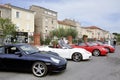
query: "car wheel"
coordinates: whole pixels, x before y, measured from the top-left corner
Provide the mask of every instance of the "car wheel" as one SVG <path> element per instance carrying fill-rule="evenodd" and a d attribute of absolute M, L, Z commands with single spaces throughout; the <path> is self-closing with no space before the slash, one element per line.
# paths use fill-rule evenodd
<path fill-rule="evenodd" d="M 96 49 L 96 50 L 93 51 L 93 56 L 99 56 L 100 55 L 100 51 Z"/>
<path fill-rule="evenodd" d="M 46 65 L 42 62 L 35 62 L 32 67 L 32 71 L 35 76 L 40 77 L 45 76 L 46 75 L 48 70 Z"/>
<path fill-rule="evenodd" d="M 72 55 L 72 60 L 76 62 L 78 62 L 82 60 L 82 55 L 79 53 L 77 52 Z"/>

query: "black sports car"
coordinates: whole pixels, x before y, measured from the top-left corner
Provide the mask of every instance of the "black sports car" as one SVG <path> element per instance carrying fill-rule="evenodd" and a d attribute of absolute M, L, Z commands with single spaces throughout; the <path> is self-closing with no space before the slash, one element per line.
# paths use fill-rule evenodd
<path fill-rule="evenodd" d="M 45 76 L 49 71 L 52 72 L 59 72 L 65 70 L 67 65 L 67 61 L 66 60 L 55 53 L 51 52 L 40 51 L 36 48 L 35 47 L 28 44 L 6 44 L 8 45 L 0 46 L 0 69 L 4 69 L 17 70 L 23 70 L 32 71 L 32 72 L 35 76 L 40 77 Z"/>

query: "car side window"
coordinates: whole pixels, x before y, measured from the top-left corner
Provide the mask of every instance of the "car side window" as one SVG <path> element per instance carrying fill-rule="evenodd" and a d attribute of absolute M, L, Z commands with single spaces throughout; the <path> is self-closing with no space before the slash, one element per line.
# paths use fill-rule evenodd
<path fill-rule="evenodd" d="M 4 53 L 3 52 L 3 47 L 0 47 L 0 54 Z"/>
<path fill-rule="evenodd" d="M 78 45 L 82 46 L 86 46 L 85 43 L 81 43 Z"/>
<path fill-rule="evenodd" d="M 20 50 L 16 47 L 14 46 L 10 46 L 5 48 L 5 53 L 8 54 L 16 54 L 14 53 L 19 51 Z"/>

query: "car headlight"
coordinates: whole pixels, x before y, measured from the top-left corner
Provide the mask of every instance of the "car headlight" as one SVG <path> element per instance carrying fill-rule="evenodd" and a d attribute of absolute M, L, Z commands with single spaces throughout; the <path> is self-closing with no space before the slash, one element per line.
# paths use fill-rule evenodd
<path fill-rule="evenodd" d="M 106 50 L 108 49 L 102 48 L 102 50 Z"/>
<path fill-rule="evenodd" d="M 59 60 L 55 58 L 51 57 L 51 60 L 58 64 L 59 64 L 60 60 Z"/>

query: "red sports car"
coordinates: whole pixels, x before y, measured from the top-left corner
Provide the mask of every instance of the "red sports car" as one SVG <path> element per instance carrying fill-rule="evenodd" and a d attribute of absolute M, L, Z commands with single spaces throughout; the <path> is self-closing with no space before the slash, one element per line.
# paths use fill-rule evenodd
<path fill-rule="evenodd" d="M 96 41 L 95 43 L 97 44 L 95 45 L 102 46 L 108 50 L 108 52 L 113 53 L 115 52 L 115 48 L 113 46 L 106 44 L 101 43 L 103 42 Z"/>
<path fill-rule="evenodd" d="M 75 44 L 71 45 L 71 47 L 76 48 L 83 48 L 91 52 L 93 56 L 107 55 L 108 52 L 109 51 L 104 48 L 105 47 L 94 45 L 91 43 L 81 43 L 78 45 L 73 45 Z"/>

